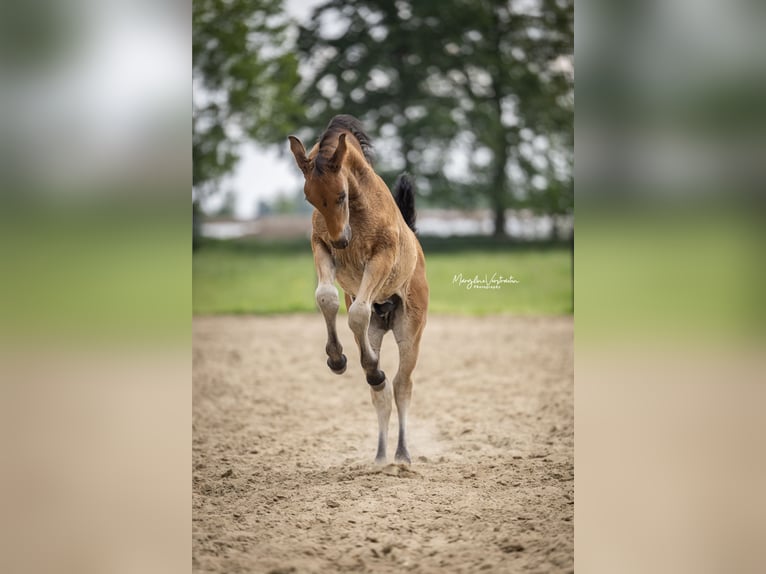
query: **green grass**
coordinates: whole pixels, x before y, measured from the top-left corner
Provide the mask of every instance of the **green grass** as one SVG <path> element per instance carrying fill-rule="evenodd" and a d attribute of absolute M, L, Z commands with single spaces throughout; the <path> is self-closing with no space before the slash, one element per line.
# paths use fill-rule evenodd
<path fill-rule="evenodd" d="M 223 242 L 207 243 L 193 255 L 193 313 L 198 314 L 235 313 L 276 313 L 314 310 L 313 294 L 315 286 L 315 275 L 310 247 L 307 241 L 302 250 L 285 250 L 283 245 L 278 244 L 270 249 L 268 245 L 251 245 L 251 249 L 243 248 L 242 244 Z"/>
<path fill-rule="evenodd" d="M 190 329 L 191 279 L 188 217 L 127 207 L 118 213 L 108 208 L 55 205 L 6 214 L 0 230 L 0 259 L 4 273 L 0 286 L 0 335 L 2 341 L 57 340 L 74 344 L 84 341 L 138 340 L 143 343 L 188 337 Z"/>
<path fill-rule="evenodd" d="M 427 257 L 427 272 L 430 290 L 430 312 L 453 313 L 479 315 L 507 313 L 520 314 L 564 314 L 572 312 L 570 253 L 566 249 L 537 251 L 499 252 L 466 251 L 457 253 L 434 253 Z M 494 273 L 506 277 L 512 276 L 519 283 L 511 284 L 501 284 L 499 289 L 468 288 L 454 281 L 454 276 L 462 273 L 463 278 L 490 279 Z"/>
<path fill-rule="evenodd" d="M 729 206 L 710 208 L 704 205 L 687 207 L 685 203 L 659 210 L 637 209 L 622 213 L 592 211 L 578 221 L 577 283 L 578 303 L 578 340 L 583 341 L 651 341 L 655 343 L 708 340 L 740 342 L 753 335 L 763 336 L 764 314 L 763 296 L 765 284 L 762 247 L 762 224 L 755 211 L 744 213 Z"/>
<path fill-rule="evenodd" d="M 568 247 L 552 245 L 524 245 L 494 242 L 483 237 L 448 240 L 423 239 L 430 290 L 430 311 L 437 313 L 480 315 L 505 313 L 554 315 L 572 313 L 571 255 Z M 197 314 L 314 312 L 316 308 L 313 295 L 316 281 L 310 247 L 307 240 L 268 243 L 253 241 L 206 241 L 193 256 L 193 312 Z M 461 273 L 465 279 L 473 276 L 511 275 L 520 283 L 503 285 L 496 290 L 470 289 L 453 283 L 454 276 Z"/>

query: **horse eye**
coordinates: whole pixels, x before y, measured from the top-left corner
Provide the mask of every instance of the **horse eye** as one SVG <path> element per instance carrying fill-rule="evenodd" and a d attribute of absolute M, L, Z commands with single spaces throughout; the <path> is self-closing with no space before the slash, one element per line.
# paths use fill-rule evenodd
<path fill-rule="evenodd" d="M 346 192 L 341 192 L 337 200 L 337 202 L 339 205 L 343 203 L 345 200 L 347 196 Z"/>

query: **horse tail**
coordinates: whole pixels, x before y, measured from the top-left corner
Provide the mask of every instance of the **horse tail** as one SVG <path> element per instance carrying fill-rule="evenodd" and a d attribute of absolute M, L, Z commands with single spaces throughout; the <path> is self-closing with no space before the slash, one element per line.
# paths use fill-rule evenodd
<path fill-rule="evenodd" d="M 394 189 L 394 195 L 396 203 L 407 225 L 413 232 L 417 232 L 415 225 L 416 221 L 415 198 L 414 184 L 408 173 L 402 173 L 397 179 Z"/>

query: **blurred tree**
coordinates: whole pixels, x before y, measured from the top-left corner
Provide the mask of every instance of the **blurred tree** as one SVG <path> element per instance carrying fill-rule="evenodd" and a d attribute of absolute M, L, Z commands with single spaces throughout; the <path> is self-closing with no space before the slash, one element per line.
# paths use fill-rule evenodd
<path fill-rule="evenodd" d="M 273 211 L 272 206 L 271 208 L 271 203 L 263 199 L 258 199 L 256 205 L 256 216 L 259 217 L 270 215 Z"/>
<path fill-rule="evenodd" d="M 454 56 L 443 73 L 459 96 L 463 113 L 477 150 L 487 150 L 483 157 L 491 156 L 487 177 L 479 182 L 495 214 L 495 235 L 504 235 L 505 210 L 509 207 L 528 206 L 546 212 L 562 213 L 573 209 L 570 193 L 573 137 L 573 77 L 571 71 L 573 48 L 573 0 L 540 0 L 536 2 L 511 2 L 499 0 L 464 1 L 456 0 L 445 14 L 456 23 L 445 32 L 453 32 L 461 21 L 463 26 L 458 35 L 445 35 L 444 50 Z"/>
<path fill-rule="evenodd" d="M 439 2 L 422 2 L 417 5 L 435 13 L 427 25 L 422 16 L 413 17 L 411 10 L 402 3 L 385 0 L 330 0 L 316 8 L 307 25 L 301 28 L 298 43 L 300 54 L 308 63 L 309 75 L 304 78 L 303 93 L 310 125 L 323 126 L 336 113 L 349 113 L 363 120 L 368 131 L 378 133 L 397 149 L 381 156 L 382 163 L 378 167 L 390 184 L 401 170 L 413 171 L 415 165 L 418 173 L 431 188 L 440 179 L 447 157 L 434 151 L 448 146 L 459 128 L 450 113 L 455 105 L 452 93 L 437 94 L 424 88 L 424 68 L 426 59 L 432 72 L 436 70 L 429 52 L 438 42 L 434 33 L 423 34 L 422 28 L 439 22 Z"/>
<path fill-rule="evenodd" d="M 237 149 L 244 141 L 253 140 L 264 143 L 283 143 L 285 135 L 304 122 L 304 112 L 293 92 L 299 81 L 297 56 L 284 48 L 288 43 L 288 22 L 279 0 L 193 0 L 193 187 L 195 194 L 203 196 L 216 192 L 219 179 L 232 170 L 239 158 Z"/>
<path fill-rule="evenodd" d="M 236 194 L 233 189 L 229 189 L 223 192 L 223 200 L 221 205 L 214 214 L 216 217 L 223 218 L 232 218 L 235 216 L 236 208 Z"/>
<path fill-rule="evenodd" d="M 316 9 L 310 23 L 301 30 L 298 47 L 316 72 L 303 87 L 309 114 L 321 122 L 340 112 L 355 114 L 382 137 L 396 143 L 383 162 L 383 171 L 414 170 L 422 190 L 434 199 L 456 204 L 492 207 L 497 235 L 504 235 L 505 210 L 509 207 L 531 207 L 540 211 L 571 212 L 573 205 L 571 190 L 573 133 L 573 0 L 430 0 L 415 2 L 403 0 L 330 0 Z M 397 163 L 394 155 L 405 158 Z"/>

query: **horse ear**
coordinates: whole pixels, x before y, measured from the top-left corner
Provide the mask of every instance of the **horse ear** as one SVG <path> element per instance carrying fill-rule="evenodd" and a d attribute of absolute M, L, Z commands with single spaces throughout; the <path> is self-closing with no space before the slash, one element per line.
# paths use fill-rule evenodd
<path fill-rule="evenodd" d="M 341 167 L 347 149 L 346 144 L 346 133 L 341 133 L 338 140 L 338 145 L 329 163 L 329 166 L 332 171 L 339 171 Z"/>
<path fill-rule="evenodd" d="M 293 136 L 289 136 L 290 147 L 298 166 L 304 174 L 304 176 L 308 176 L 309 161 L 306 155 L 305 147 L 299 139 Z"/>

